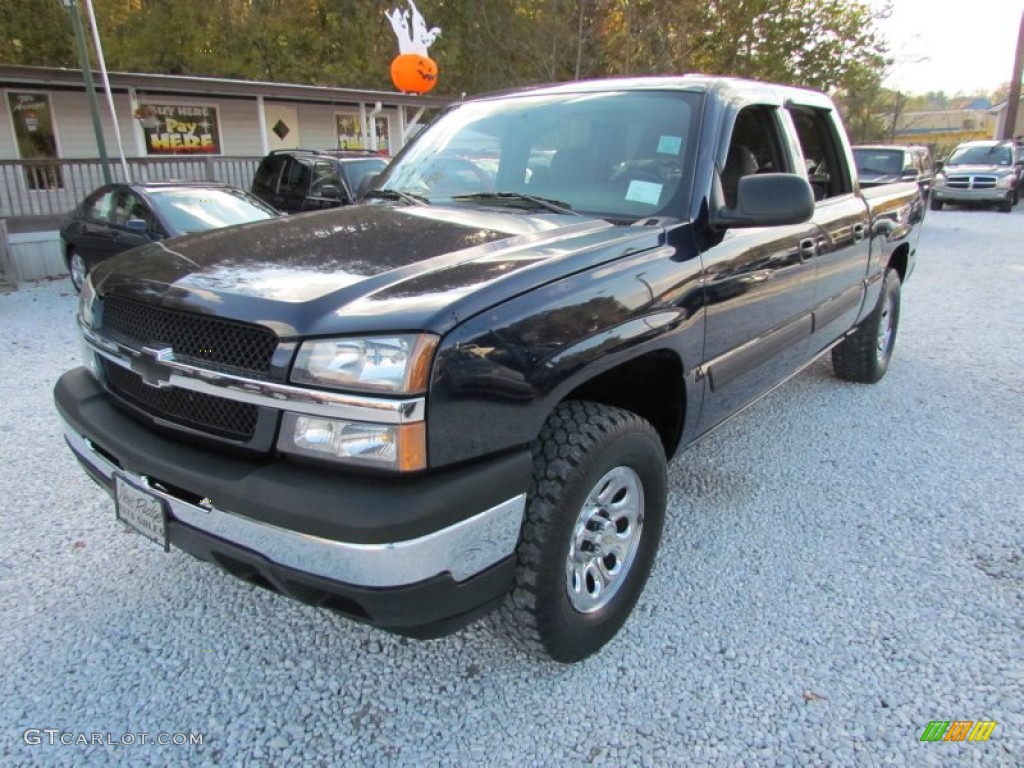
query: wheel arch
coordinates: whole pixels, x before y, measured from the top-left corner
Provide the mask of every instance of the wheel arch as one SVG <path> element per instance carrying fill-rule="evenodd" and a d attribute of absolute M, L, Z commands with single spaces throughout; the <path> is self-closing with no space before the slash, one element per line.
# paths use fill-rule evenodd
<path fill-rule="evenodd" d="M 621 408 L 639 415 L 651 424 L 660 437 L 667 457 L 671 457 L 678 448 L 686 415 L 686 391 L 682 361 L 675 352 L 663 349 L 648 352 L 599 373 L 576 386 L 559 401 L 584 400 Z"/>
<path fill-rule="evenodd" d="M 895 270 L 899 275 L 901 283 L 906 282 L 908 270 L 910 253 L 910 243 L 901 243 L 894 251 L 891 255 L 886 268 Z"/>

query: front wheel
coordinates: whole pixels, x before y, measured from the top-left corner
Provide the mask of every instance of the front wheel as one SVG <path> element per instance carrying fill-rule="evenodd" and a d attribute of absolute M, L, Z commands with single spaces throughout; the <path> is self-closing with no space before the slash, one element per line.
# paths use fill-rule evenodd
<path fill-rule="evenodd" d="M 943 206 L 943 201 L 936 199 L 933 195 L 930 201 L 930 209 L 934 211 L 938 211 L 942 210 Z"/>
<path fill-rule="evenodd" d="M 832 362 L 835 373 L 839 378 L 860 383 L 875 383 L 885 375 L 891 359 L 896 339 L 900 310 L 900 276 L 895 270 L 887 269 L 884 276 L 881 294 L 875 308 L 854 332 L 832 349 Z"/>
<path fill-rule="evenodd" d="M 1010 213 L 1014 204 L 1012 198 L 1008 198 L 998 203 L 998 211 L 1005 213 Z"/>
<path fill-rule="evenodd" d="M 560 404 L 549 417 L 533 447 L 534 481 L 518 546 L 515 583 L 496 617 L 497 624 L 516 644 L 534 654 L 561 662 L 576 662 L 596 652 L 614 636 L 631 613 L 651 570 L 660 538 L 666 506 L 666 458 L 660 438 L 649 423 L 634 413 L 596 403 L 572 401 Z"/>
<path fill-rule="evenodd" d="M 68 253 L 67 258 L 67 263 L 71 281 L 76 292 L 80 293 L 83 287 L 88 271 L 87 265 L 81 255 L 75 249 L 71 249 Z"/>

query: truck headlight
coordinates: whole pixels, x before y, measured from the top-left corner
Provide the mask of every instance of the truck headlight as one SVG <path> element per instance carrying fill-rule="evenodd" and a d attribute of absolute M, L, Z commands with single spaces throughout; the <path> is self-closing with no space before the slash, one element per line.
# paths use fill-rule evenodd
<path fill-rule="evenodd" d="M 1016 184 L 1016 178 L 1012 173 L 1004 176 L 999 177 L 996 182 L 996 186 L 1003 189 L 1012 189 Z"/>
<path fill-rule="evenodd" d="M 96 297 L 95 290 L 92 283 L 91 275 L 87 275 L 83 283 L 79 297 L 79 307 L 78 311 L 80 323 L 88 328 L 92 328 L 94 319 L 94 304 Z"/>
<path fill-rule="evenodd" d="M 933 187 L 938 188 L 944 188 L 946 185 L 946 178 L 942 173 L 936 174 L 933 180 Z"/>
<path fill-rule="evenodd" d="M 426 468 L 425 424 L 421 422 L 397 425 L 369 423 L 285 413 L 278 443 L 280 451 L 342 462 L 402 471 L 411 471 Z"/>
<path fill-rule="evenodd" d="M 291 376 L 291 382 L 336 389 L 401 394 L 426 392 L 431 364 L 439 337 L 428 334 L 402 334 L 400 335 L 312 340 L 302 343 Z"/>

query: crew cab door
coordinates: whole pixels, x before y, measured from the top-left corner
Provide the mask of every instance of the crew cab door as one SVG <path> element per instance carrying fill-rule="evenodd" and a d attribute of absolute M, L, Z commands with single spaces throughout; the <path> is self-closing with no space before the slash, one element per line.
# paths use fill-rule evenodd
<path fill-rule="evenodd" d="M 727 230 L 702 253 L 705 282 L 705 355 L 706 388 L 699 429 L 704 432 L 790 375 L 806 361 L 812 325 L 811 313 L 814 300 L 814 249 L 820 236 L 818 227 L 811 223 Z M 731 206 L 740 177 L 756 173 L 795 172 L 781 106 L 753 105 L 738 111 L 732 131 L 721 144 L 729 149 L 718 160 L 720 189 L 712 192 L 713 205 Z"/>
<path fill-rule="evenodd" d="M 821 107 L 796 104 L 791 101 L 786 106 L 801 148 L 816 201 L 813 222 L 817 229 L 813 251 L 808 254 L 808 263 L 814 266 L 813 321 L 810 352 L 812 356 L 828 347 L 854 324 L 860 312 L 865 290 L 864 280 L 869 266 L 870 223 L 867 205 L 853 184 L 851 159 L 840 133 L 841 128 L 834 113 Z"/>

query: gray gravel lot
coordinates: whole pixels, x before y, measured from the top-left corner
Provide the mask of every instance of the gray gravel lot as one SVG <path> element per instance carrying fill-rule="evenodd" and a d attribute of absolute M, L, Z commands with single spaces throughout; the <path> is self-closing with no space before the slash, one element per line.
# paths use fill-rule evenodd
<path fill-rule="evenodd" d="M 672 463 L 670 515 L 657 565 L 637 610 L 618 637 L 597 656 L 571 668 L 542 662 L 513 652 L 483 621 L 447 639 L 420 643 L 399 639 L 243 584 L 180 552 L 165 553 L 115 522 L 112 502 L 80 471 L 63 443 L 50 398 L 53 382 L 79 359 L 72 322 L 75 302 L 64 281 L 32 285 L 0 298 L 0 648 L 5 666 L 0 701 L 0 764 L 415 765 L 1024 765 L 1024 348 L 1024 212 L 946 211 L 927 215 L 916 272 L 906 288 L 894 364 L 877 387 L 840 383 L 822 360 Z M 930 720 L 997 720 L 988 743 L 921 743 L 920 736 Z M 48 729 L 133 744 L 50 745 L 26 743 L 25 730 Z M 154 745 L 158 733 L 203 734 L 198 746 Z"/>

